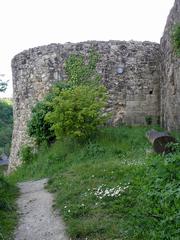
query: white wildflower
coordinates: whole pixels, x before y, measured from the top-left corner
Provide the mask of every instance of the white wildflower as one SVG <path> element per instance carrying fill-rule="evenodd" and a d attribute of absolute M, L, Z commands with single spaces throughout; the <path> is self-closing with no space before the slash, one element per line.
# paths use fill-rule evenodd
<path fill-rule="evenodd" d="M 121 194 L 125 192 L 127 188 L 128 190 L 129 186 L 129 183 L 123 186 L 118 185 L 118 186 L 112 188 L 108 188 L 108 187 L 104 185 L 100 185 L 99 187 L 94 190 L 95 191 L 94 194 L 97 198 L 101 199 L 105 197 L 117 197 L 121 196 Z"/>

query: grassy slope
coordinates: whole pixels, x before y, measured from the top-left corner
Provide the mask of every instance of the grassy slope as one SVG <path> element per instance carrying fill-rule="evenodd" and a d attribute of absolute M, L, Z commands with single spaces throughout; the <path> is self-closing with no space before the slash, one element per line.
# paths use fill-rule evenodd
<path fill-rule="evenodd" d="M 131 210 L 136 204 L 136 196 L 139 190 L 137 187 L 142 180 L 143 174 L 146 167 L 146 160 L 150 147 L 145 137 L 146 128 L 129 128 L 124 127 L 120 128 L 108 129 L 103 130 L 101 134 L 95 141 L 83 146 L 70 142 L 62 143 L 57 143 L 49 149 L 42 149 L 37 160 L 27 166 L 22 167 L 10 178 L 16 181 L 20 181 L 30 179 L 36 179 L 49 176 L 51 179 L 49 183 L 49 189 L 56 193 L 56 205 L 60 210 L 68 227 L 68 232 L 73 239 L 84 239 L 88 236 L 88 239 L 122 239 L 129 235 L 127 227 L 129 219 L 129 214 Z M 125 186 L 130 183 L 129 188 L 118 197 L 113 197 L 97 198 L 94 194 L 97 188 L 103 184 L 105 184 L 104 188 L 111 188 L 119 186 Z M 132 235 L 131 237 L 127 239 L 132 239 Z"/>
<path fill-rule="evenodd" d="M 103 130 L 97 139 L 83 146 L 73 142 L 57 143 L 50 148 L 42 148 L 35 160 L 31 164 L 22 166 L 16 173 L 11 176 L 11 180 L 14 182 L 31 179 L 38 179 L 44 177 L 50 177 L 49 186 L 49 190 L 55 193 L 55 207 L 58 208 L 66 223 L 69 235 L 72 239 L 105 240 L 126 239 L 130 240 L 135 239 L 179 239 L 159 236 L 157 235 L 159 230 L 154 230 L 158 226 L 157 221 L 153 216 L 146 215 L 146 209 L 145 198 L 141 200 L 141 193 L 144 185 L 147 185 L 146 171 L 149 165 L 149 159 L 157 158 L 151 151 L 150 145 L 145 137 L 146 127 L 122 127 L 120 128 L 109 128 Z M 166 231 L 163 226 L 161 231 L 166 237 Z M 138 211 L 144 208 L 144 215 L 141 215 Z"/>
<path fill-rule="evenodd" d="M 10 240 L 12 239 L 12 235 L 11 235 L 17 222 L 17 217 L 15 200 L 16 200 L 18 193 L 18 189 L 13 185 L 6 181 L 4 177 L 0 173 L 0 239 L 3 240 Z"/>
<path fill-rule="evenodd" d="M 2 172 L 4 171 L 4 167 L 0 165 L 0 239 L 5 240 L 7 240 L 12 239 L 11 234 L 17 222 L 17 217 L 15 209 L 15 201 L 18 193 L 18 189 L 12 184 L 9 183 L 3 176 Z M 7 100 L 1 99 L 0 102 L 0 156 L 1 154 L 2 153 L 9 154 L 11 140 L 12 130 L 13 117 L 12 108 L 12 102 L 11 100 Z"/>

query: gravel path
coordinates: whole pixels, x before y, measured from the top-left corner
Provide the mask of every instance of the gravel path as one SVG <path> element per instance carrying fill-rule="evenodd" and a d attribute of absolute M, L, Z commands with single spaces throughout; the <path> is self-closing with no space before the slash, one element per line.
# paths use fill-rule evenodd
<path fill-rule="evenodd" d="M 53 203 L 53 199 L 52 194 L 45 190 L 44 186 L 47 182 L 47 178 L 42 180 L 34 181 L 21 183 L 19 184 L 21 195 L 18 201 L 18 205 L 20 216 L 20 220 L 19 225 L 15 233 L 15 240 L 68 240 L 68 239 L 65 233 L 65 228 L 63 224 L 62 220 L 58 215 L 52 208 Z"/>

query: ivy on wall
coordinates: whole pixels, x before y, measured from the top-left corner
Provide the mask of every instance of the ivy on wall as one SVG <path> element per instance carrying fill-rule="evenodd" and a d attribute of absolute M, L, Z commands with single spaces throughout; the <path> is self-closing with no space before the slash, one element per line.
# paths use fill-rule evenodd
<path fill-rule="evenodd" d="M 174 51 L 179 58 L 180 56 L 180 23 L 176 23 L 178 24 L 175 24 L 172 30 L 172 40 Z"/>

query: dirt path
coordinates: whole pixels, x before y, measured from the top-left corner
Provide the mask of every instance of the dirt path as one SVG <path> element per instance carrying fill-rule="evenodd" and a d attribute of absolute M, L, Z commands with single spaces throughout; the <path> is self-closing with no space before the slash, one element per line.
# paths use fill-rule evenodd
<path fill-rule="evenodd" d="M 52 194 L 45 190 L 44 186 L 47 182 L 47 178 L 42 180 L 21 183 L 19 184 L 21 195 L 18 200 L 18 204 L 20 215 L 20 220 L 19 225 L 15 233 L 15 240 L 68 240 L 68 239 L 65 233 L 65 228 L 62 221 L 55 211 L 52 208 L 53 203 L 53 199 Z"/>

